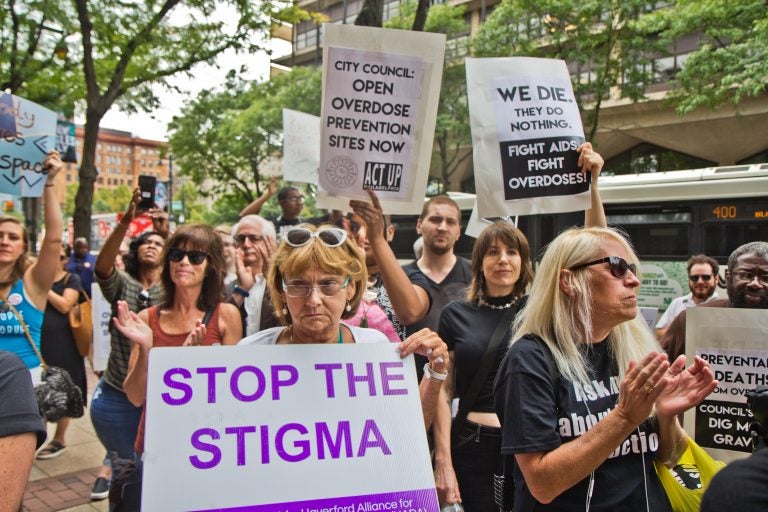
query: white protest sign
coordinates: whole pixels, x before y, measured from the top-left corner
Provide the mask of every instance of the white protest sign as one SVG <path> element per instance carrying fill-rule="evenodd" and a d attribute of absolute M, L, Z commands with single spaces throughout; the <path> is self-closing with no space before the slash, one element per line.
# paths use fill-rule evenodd
<path fill-rule="evenodd" d="M 768 383 L 768 310 L 703 307 L 686 309 L 686 356 L 690 364 L 696 354 L 708 362 L 718 383 L 717 388 L 699 406 L 685 413 L 685 429 L 699 445 L 705 448 L 715 459 L 729 461 L 747 456 L 752 450 L 752 440 L 750 434 L 750 425 L 753 420 L 751 411 L 747 403 L 745 393 Z"/>
<path fill-rule="evenodd" d="M 318 181 L 318 171 L 320 159 L 320 117 L 288 109 L 283 109 L 283 148 L 282 169 L 283 179 L 288 181 L 309 183 L 317 185 Z"/>
<path fill-rule="evenodd" d="M 56 148 L 57 122 L 57 115 L 52 111 L 23 98 L 0 92 L 0 193 L 24 197 L 38 197 L 42 195 L 48 172 L 43 169 L 42 164 L 46 154 Z"/>
<path fill-rule="evenodd" d="M 478 214 L 478 208 L 476 200 L 463 234 L 477 239 L 484 229 L 497 221 L 503 221 L 517 227 L 517 217 L 511 217 L 507 216 L 503 217 L 481 218 Z"/>
<path fill-rule="evenodd" d="M 582 125 L 565 61 L 522 57 L 504 58 L 466 58 L 466 65 L 476 191 L 480 199 L 478 212 L 481 217 L 567 212 L 586 209 L 590 206 L 589 183 L 590 177 L 579 172 L 577 165 L 578 155 L 575 150 L 585 140 Z"/>
<path fill-rule="evenodd" d="M 110 331 L 112 312 L 111 306 L 104 296 L 98 283 L 93 283 L 90 291 L 91 295 L 92 309 L 93 343 L 93 371 L 102 371 L 106 370 L 107 365 L 111 349 L 111 336 Z"/>
<path fill-rule="evenodd" d="M 438 34 L 335 24 L 324 24 L 324 61 L 318 203 L 321 208 L 347 210 L 349 198 L 368 198 L 367 189 L 377 192 L 385 213 L 418 213 L 422 209 L 430 163 L 442 73 L 446 36 Z"/>
<path fill-rule="evenodd" d="M 360 345 L 253 346 L 156 348 L 150 351 L 142 505 L 143 510 L 196 511 L 231 510 L 255 512 L 347 511 L 436 512 L 438 508 L 412 356 L 401 360 L 394 344 Z"/>

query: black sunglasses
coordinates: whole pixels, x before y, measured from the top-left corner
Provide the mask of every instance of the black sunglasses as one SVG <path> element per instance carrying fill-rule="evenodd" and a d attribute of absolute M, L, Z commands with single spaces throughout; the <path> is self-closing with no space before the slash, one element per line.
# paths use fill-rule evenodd
<path fill-rule="evenodd" d="M 190 264 L 195 265 L 200 265 L 206 260 L 207 256 L 205 252 L 194 250 L 188 251 L 177 248 L 173 248 L 168 251 L 168 258 L 171 262 L 178 263 L 182 261 L 186 255 Z"/>
<path fill-rule="evenodd" d="M 570 268 L 571 271 L 577 270 L 586 267 L 604 263 L 608 263 L 609 265 L 611 274 L 618 279 L 622 279 L 626 276 L 627 271 L 631 271 L 637 277 L 637 269 L 635 264 L 631 264 L 622 258 L 615 256 L 611 256 L 596 260 Z"/>
<path fill-rule="evenodd" d="M 708 282 L 711 280 L 712 276 L 711 274 L 700 274 L 696 275 L 690 275 L 688 279 L 692 282 L 696 282 L 700 279 L 704 281 L 704 282 Z"/>

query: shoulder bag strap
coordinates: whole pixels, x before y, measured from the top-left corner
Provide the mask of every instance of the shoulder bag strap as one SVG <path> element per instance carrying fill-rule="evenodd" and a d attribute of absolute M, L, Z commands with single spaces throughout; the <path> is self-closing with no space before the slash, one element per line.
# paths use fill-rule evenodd
<path fill-rule="evenodd" d="M 26 337 L 40 361 L 43 368 L 47 370 L 48 366 L 45 361 L 40 351 L 34 342 L 29 332 L 26 324 L 21 316 L 15 307 L 7 301 L 6 297 L 0 294 L 0 300 L 9 307 L 22 327 L 26 336 Z"/>
<path fill-rule="evenodd" d="M 459 409 L 456 418 L 457 425 L 462 423 L 474 405 L 483 384 L 490 370 L 497 349 L 500 345 L 518 308 L 514 307 L 507 310 L 498 324 L 495 329 L 486 350 L 480 367 L 467 393 L 459 402 Z"/>
<path fill-rule="evenodd" d="M 202 320 L 202 323 L 207 327 L 210 321 L 217 306 L 213 306 L 215 307 L 208 308 L 206 311 Z"/>

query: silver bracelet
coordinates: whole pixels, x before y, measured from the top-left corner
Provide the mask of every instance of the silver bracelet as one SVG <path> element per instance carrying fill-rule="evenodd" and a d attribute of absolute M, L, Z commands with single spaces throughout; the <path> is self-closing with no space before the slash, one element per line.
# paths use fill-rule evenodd
<path fill-rule="evenodd" d="M 445 381 L 448 375 L 448 372 L 442 373 L 438 372 L 431 368 L 430 363 L 425 363 L 423 370 L 424 376 L 428 379 L 434 379 L 440 381 Z"/>

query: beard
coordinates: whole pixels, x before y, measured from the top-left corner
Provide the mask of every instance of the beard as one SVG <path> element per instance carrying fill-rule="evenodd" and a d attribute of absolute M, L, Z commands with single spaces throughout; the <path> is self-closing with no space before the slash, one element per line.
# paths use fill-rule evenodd
<path fill-rule="evenodd" d="M 713 295 L 715 291 L 715 287 L 714 286 L 708 287 L 704 289 L 697 288 L 693 288 L 690 290 L 694 298 L 700 301 L 704 301 Z"/>
<path fill-rule="evenodd" d="M 753 292 L 753 295 L 760 295 L 760 301 L 748 300 L 746 298 L 746 287 L 740 290 L 736 290 L 732 283 L 728 282 L 726 290 L 727 289 L 729 300 L 733 306 L 738 308 L 761 309 L 768 309 L 768 294 L 764 289 L 760 292 Z"/>

